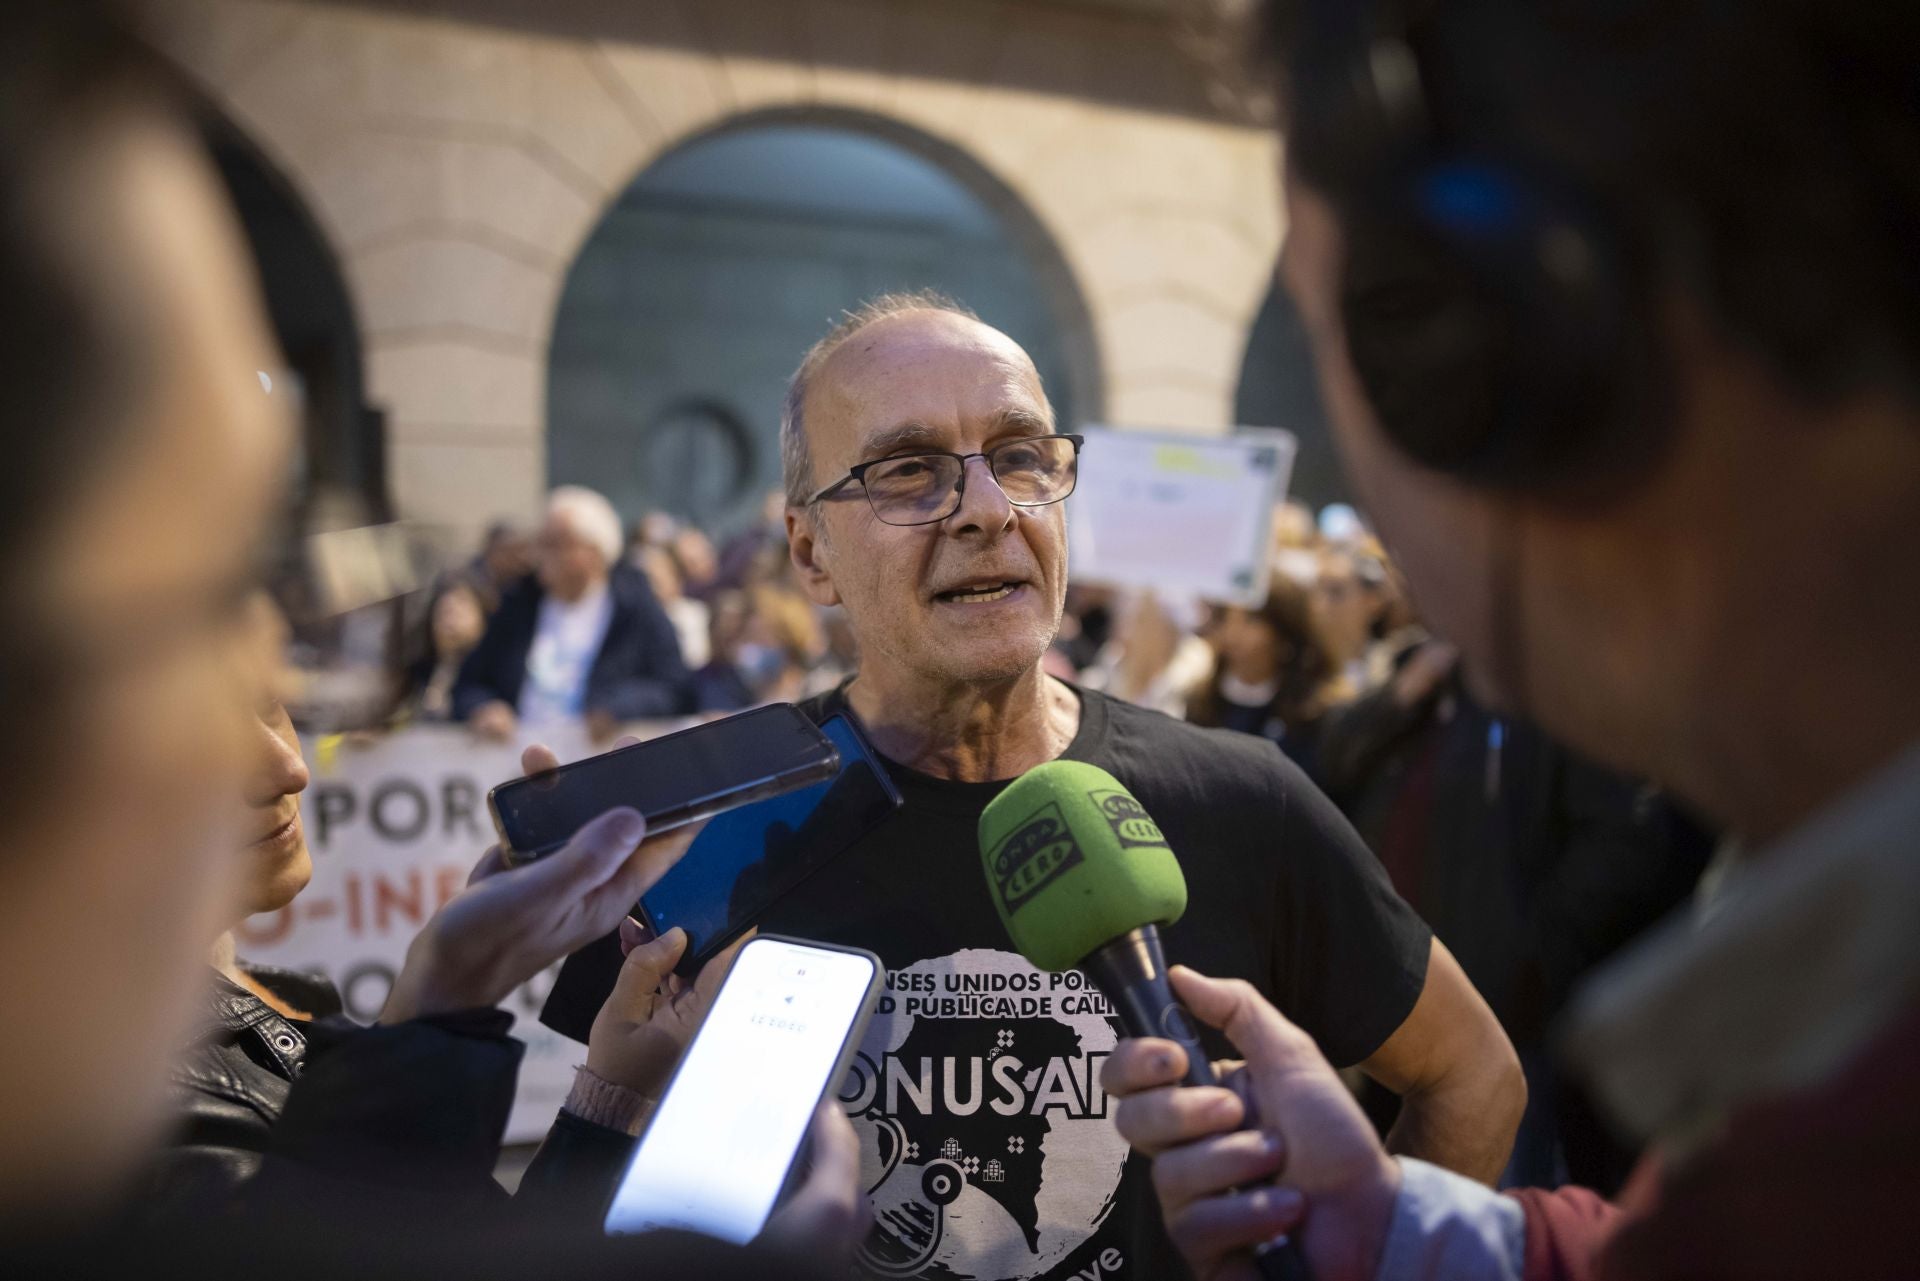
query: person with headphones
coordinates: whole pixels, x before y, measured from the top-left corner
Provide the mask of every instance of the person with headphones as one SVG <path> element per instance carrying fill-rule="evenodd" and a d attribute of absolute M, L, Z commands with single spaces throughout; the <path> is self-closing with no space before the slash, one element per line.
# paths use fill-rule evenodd
<path fill-rule="evenodd" d="M 1267 11 L 1287 143 L 1285 283 L 1301 309 L 1347 469 L 1436 628 L 1460 647 L 1476 694 L 1608 764 L 1657 779 L 1738 837 L 1707 898 L 1618 957 L 1575 1000 L 1561 1048 L 1624 1127 L 1653 1144 L 1616 1206 L 1578 1188 L 1497 1195 L 1414 1160 L 1389 1158 L 1308 1037 L 1247 987 L 1176 969 L 1174 985 L 1200 1019 L 1224 1030 L 1246 1056 L 1227 1090 L 1177 1088 L 1185 1058 L 1167 1041 L 1124 1042 L 1105 1067 L 1120 1130 L 1149 1155 L 1170 1231 L 1201 1278 L 1274 1275 L 1258 1244 L 1291 1231 L 1316 1279 L 1912 1276 L 1907 1210 L 1920 1186 L 1920 745 L 1920 438 L 1920 9 L 1855 0 L 1541 4 L 1536 0 L 1284 0 Z"/>

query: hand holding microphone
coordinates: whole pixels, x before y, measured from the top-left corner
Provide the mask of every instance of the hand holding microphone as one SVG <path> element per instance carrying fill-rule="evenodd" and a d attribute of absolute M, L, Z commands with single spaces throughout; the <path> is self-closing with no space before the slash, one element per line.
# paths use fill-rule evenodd
<path fill-rule="evenodd" d="M 1211 1088 L 1217 1080 L 1190 1020 L 1170 984 L 1158 933 L 1159 924 L 1176 922 L 1186 907 L 1186 886 L 1177 860 L 1142 805 L 1108 772 L 1082 762 L 1053 761 L 1028 771 L 1003 791 L 983 812 L 978 831 L 984 869 L 997 910 L 1017 949 L 1034 965 L 1053 972 L 1080 966 L 1112 1004 L 1130 1038 L 1152 1037 L 1174 1042 L 1184 1053 L 1183 1084 Z M 1254 1274 L 1275 1281 L 1306 1281 L 1310 1274 L 1296 1245 L 1281 1236 L 1255 1247 Z M 1267 1237 L 1290 1228 L 1298 1215 L 1298 1201 L 1278 1188 L 1235 1193 L 1265 1213 Z M 1233 1096 L 1215 1093 L 1204 1105 L 1233 1110 L 1226 1126 L 1238 1127 L 1244 1115 Z M 1271 1174 L 1281 1159 L 1276 1148 L 1262 1148 Z"/>

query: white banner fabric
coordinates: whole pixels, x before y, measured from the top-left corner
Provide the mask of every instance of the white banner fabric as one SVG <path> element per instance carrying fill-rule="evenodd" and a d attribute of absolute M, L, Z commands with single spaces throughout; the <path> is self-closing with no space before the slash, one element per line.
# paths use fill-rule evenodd
<path fill-rule="evenodd" d="M 348 1016 L 367 1024 L 378 1015 L 414 935 L 436 909 L 465 885 L 469 871 L 496 838 L 485 800 L 488 788 L 519 775 L 519 745 L 485 745 L 455 726 L 409 728 L 364 744 L 326 740 L 305 743 L 314 778 L 301 803 L 314 869 L 312 883 L 287 909 L 248 918 L 236 932 L 237 951 L 242 959 L 322 973 L 340 987 Z M 537 1017 L 557 967 L 514 992 L 504 1005 L 515 1017 L 513 1034 L 527 1044 L 506 1141 L 535 1142 L 546 1133 L 586 1049 L 544 1027 Z M 549 743 L 565 762 L 594 753 L 582 726 L 566 726 L 525 737 Z M 629 729 L 645 737 L 674 727 L 654 724 Z"/>

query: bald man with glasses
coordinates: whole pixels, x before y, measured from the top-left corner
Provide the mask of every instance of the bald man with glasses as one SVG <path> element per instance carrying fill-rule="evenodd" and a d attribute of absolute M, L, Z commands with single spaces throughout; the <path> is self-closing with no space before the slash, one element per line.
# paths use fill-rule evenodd
<path fill-rule="evenodd" d="M 1044 675 L 1040 663 L 1060 624 L 1068 571 L 1065 506 L 1076 484 L 1081 437 L 1060 433 L 1034 364 L 1020 347 L 949 300 L 922 294 L 884 297 L 854 313 L 809 352 L 790 385 L 781 427 L 791 557 L 805 590 L 818 605 L 843 607 L 859 643 L 860 667 L 845 685 L 803 706 L 816 719 L 847 712 L 863 727 L 907 801 L 901 810 L 774 910 L 764 928 L 874 948 L 888 964 L 890 986 L 842 1100 L 862 1137 L 876 1224 L 860 1254 L 864 1272 L 902 1278 L 946 1270 L 985 1278 L 1070 1277 L 1090 1267 L 1139 1277 L 1180 1275 L 1145 1176 L 1111 1125 L 1097 1073 L 1115 1033 L 1078 975 L 1042 975 L 1010 950 L 979 870 L 977 816 L 1007 781 L 1058 757 L 1101 764 L 1139 796 L 1181 857 L 1190 889 L 1189 913 L 1166 936 L 1171 956 L 1245 977 L 1308 1025 L 1335 1060 L 1358 1064 L 1406 1100 L 1394 1145 L 1488 1180 L 1502 1168 L 1525 1098 L 1518 1066 L 1502 1031 L 1445 949 L 1397 897 L 1359 839 L 1292 764 L 1262 740 L 1189 726 Z"/>

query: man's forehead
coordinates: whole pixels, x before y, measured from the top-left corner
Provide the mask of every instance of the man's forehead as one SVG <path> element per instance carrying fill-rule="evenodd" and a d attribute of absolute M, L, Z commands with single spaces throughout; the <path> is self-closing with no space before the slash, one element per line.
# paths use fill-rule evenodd
<path fill-rule="evenodd" d="M 875 321 L 836 350 L 820 368 L 808 393 L 808 420 L 837 439 L 853 443 L 872 433 L 913 421 L 937 428 L 966 425 L 968 420 L 991 420 L 1008 414 L 1045 420 L 1048 414 L 1039 376 L 1030 358 L 1014 341 L 987 325 L 945 312 L 914 312 Z"/>

